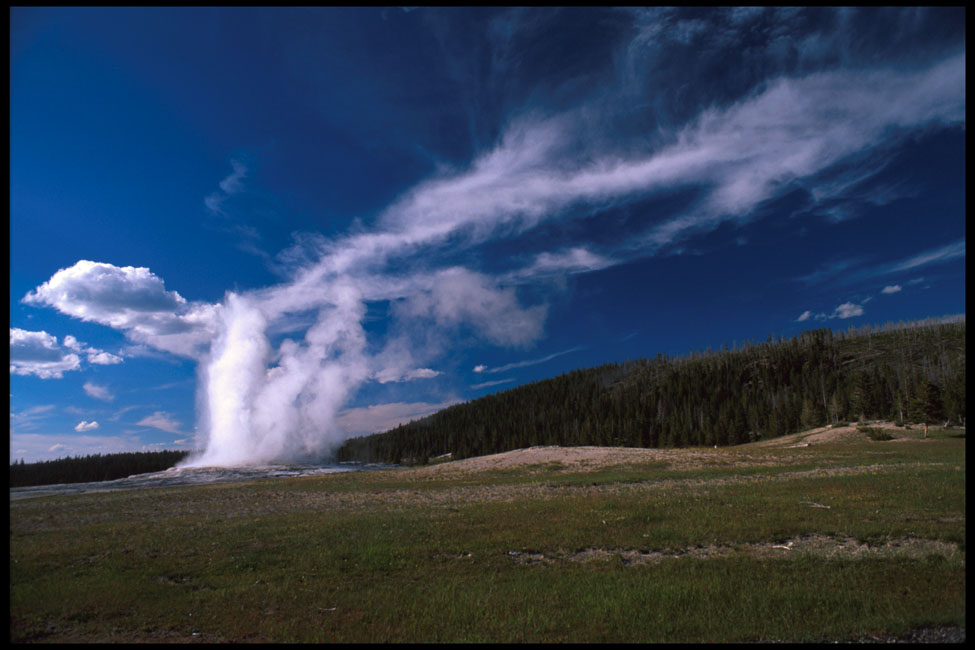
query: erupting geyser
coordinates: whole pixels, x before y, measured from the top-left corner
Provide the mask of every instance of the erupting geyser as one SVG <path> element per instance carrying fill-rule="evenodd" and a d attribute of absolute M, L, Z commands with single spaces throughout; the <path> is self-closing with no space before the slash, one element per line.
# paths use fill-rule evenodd
<path fill-rule="evenodd" d="M 337 283 L 328 290 L 319 289 L 315 296 L 295 296 L 272 292 L 250 295 L 229 293 L 219 311 L 217 336 L 212 342 L 209 356 L 200 364 L 198 388 L 198 429 L 204 451 L 187 459 L 181 467 L 260 465 L 321 459 L 344 439 L 344 433 L 336 423 L 336 413 L 354 389 L 368 376 L 368 365 L 364 356 L 365 336 L 360 323 L 365 309 L 360 294 L 350 285 Z M 317 315 L 301 342 L 285 338 L 275 351 L 268 338 L 268 329 L 285 313 L 310 310 Z"/>

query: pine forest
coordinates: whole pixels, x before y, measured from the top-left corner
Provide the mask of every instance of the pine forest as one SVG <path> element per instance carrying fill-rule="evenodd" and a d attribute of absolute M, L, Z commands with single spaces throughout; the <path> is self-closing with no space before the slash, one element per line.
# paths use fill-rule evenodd
<path fill-rule="evenodd" d="M 919 422 L 965 424 L 965 321 L 964 316 L 855 328 L 835 333 L 828 329 L 809 330 L 793 337 L 693 353 L 681 358 L 656 357 L 581 369 L 460 404 L 385 432 L 347 440 L 337 451 L 338 460 L 420 465 L 447 453 L 458 459 L 541 445 L 577 446 L 582 445 L 648 447 L 724 446 L 771 438 L 819 426 L 857 420 L 887 419 L 899 423 Z"/>

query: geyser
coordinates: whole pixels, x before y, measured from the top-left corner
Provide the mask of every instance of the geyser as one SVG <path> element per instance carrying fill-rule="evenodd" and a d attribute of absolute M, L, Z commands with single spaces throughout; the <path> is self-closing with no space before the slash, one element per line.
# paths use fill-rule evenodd
<path fill-rule="evenodd" d="M 364 354 L 365 335 L 360 323 L 366 309 L 358 291 L 349 284 L 337 283 L 315 295 L 294 296 L 271 292 L 249 295 L 228 293 L 219 310 L 217 335 L 198 371 L 198 430 L 204 450 L 182 462 L 181 467 L 262 465 L 322 459 L 346 437 L 336 422 L 336 414 L 351 393 L 370 373 Z M 312 310 L 317 317 L 300 342 L 286 337 L 275 351 L 268 337 L 269 328 L 288 313 Z"/>

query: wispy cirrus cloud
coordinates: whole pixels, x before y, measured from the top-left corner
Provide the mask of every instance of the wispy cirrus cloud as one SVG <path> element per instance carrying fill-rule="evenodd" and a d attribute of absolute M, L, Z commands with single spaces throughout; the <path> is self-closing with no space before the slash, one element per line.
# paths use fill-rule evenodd
<path fill-rule="evenodd" d="M 246 189 L 243 181 L 251 172 L 249 165 L 237 157 L 230 160 L 232 172 L 219 182 L 219 189 L 207 195 L 203 202 L 212 220 L 207 225 L 223 232 L 231 233 L 235 236 L 237 248 L 262 259 L 270 271 L 279 273 L 278 265 L 260 245 L 262 237 L 257 228 L 243 221 L 238 211 L 228 212 L 227 202 L 239 195 L 244 195 Z M 244 211 L 249 211 L 247 203 L 238 199 L 240 208 Z M 254 195 L 247 197 L 254 200 Z"/>
<path fill-rule="evenodd" d="M 913 255 L 901 261 L 865 267 L 863 260 L 842 260 L 830 263 L 809 274 L 796 278 L 796 280 L 809 284 L 823 283 L 834 279 L 840 284 L 850 284 L 886 275 L 891 275 L 926 266 L 949 262 L 965 256 L 965 240 L 955 242 Z M 889 285 L 882 290 L 883 293 L 895 293 L 901 285 Z M 920 279 L 908 280 L 907 285 L 919 283 Z"/>
<path fill-rule="evenodd" d="M 525 267 L 511 271 L 504 275 L 503 280 L 510 282 L 518 282 L 531 281 L 550 276 L 563 276 L 568 274 L 592 272 L 615 265 L 619 261 L 595 253 L 582 246 L 576 246 L 569 249 L 555 252 L 543 252 L 536 255 L 532 263 Z"/>
<path fill-rule="evenodd" d="M 495 147 L 475 159 L 466 170 L 438 176 L 417 185 L 381 213 L 377 230 L 329 242 L 322 272 L 345 272 L 441 244 L 449 237 L 463 235 L 454 244 L 474 245 L 499 235 L 514 236 L 545 221 L 583 216 L 657 192 L 696 186 L 702 194 L 695 208 L 650 228 L 642 237 L 629 238 L 598 258 L 598 269 L 634 256 L 651 255 L 657 248 L 689 233 L 713 228 L 725 220 L 747 217 L 757 205 L 789 189 L 795 180 L 813 181 L 816 175 L 850 156 L 890 144 L 890 138 L 933 124 L 961 124 L 964 119 L 964 55 L 956 55 L 920 69 L 845 69 L 770 80 L 764 89 L 724 108 L 708 108 L 670 137 L 668 142 L 641 155 L 601 148 L 599 137 L 589 144 L 580 143 L 578 134 L 590 132 L 591 111 L 581 110 L 546 116 L 531 115 L 512 120 Z M 535 270 L 541 273 L 556 257 L 540 258 Z M 581 147 L 592 149 L 585 157 L 565 155 Z"/>
<path fill-rule="evenodd" d="M 808 285 L 811 285 L 826 281 L 842 274 L 860 262 L 859 260 L 845 259 L 828 263 L 817 270 L 808 274 L 799 277 L 798 280 Z"/>
<path fill-rule="evenodd" d="M 376 380 L 382 384 L 392 382 L 400 382 L 411 381 L 419 379 L 428 379 L 436 377 L 443 373 L 429 368 L 417 368 L 409 370 L 405 372 L 398 372 L 390 368 L 386 368 L 375 375 Z"/>
<path fill-rule="evenodd" d="M 923 252 L 899 263 L 892 265 L 886 272 L 891 273 L 904 271 L 927 265 L 945 262 L 965 256 L 965 240 L 959 240 L 959 241 L 931 250 Z"/>
<path fill-rule="evenodd" d="M 436 280 L 428 290 L 416 293 L 405 300 L 398 307 L 399 317 L 413 319 L 431 317 L 440 328 L 451 328 L 464 324 L 477 330 L 481 336 L 498 345 L 523 346 L 535 341 L 540 336 L 547 310 L 544 306 L 520 307 L 515 290 L 499 288 L 493 278 L 458 267 L 452 267 L 436 273 Z"/>
<path fill-rule="evenodd" d="M 142 426 L 155 428 L 167 432 L 179 434 L 183 433 L 180 429 L 180 422 L 172 417 L 169 413 L 162 411 L 157 411 L 152 414 L 143 418 L 135 424 L 138 426 Z"/>
<path fill-rule="evenodd" d="M 121 408 L 112 415 L 108 420 L 115 422 L 119 420 L 125 413 L 135 410 L 143 408 L 152 408 L 152 405 L 140 405 L 129 405 Z"/>
<path fill-rule="evenodd" d="M 45 404 L 32 407 L 18 411 L 10 410 L 10 428 L 11 434 L 18 432 L 31 431 L 35 429 L 40 425 L 42 421 L 55 415 L 56 413 L 56 405 L 52 404 Z"/>
<path fill-rule="evenodd" d="M 243 185 L 242 180 L 246 177 L 248 170 L 244 163 L 233 158 L 230 163 L 233 170 L 232 173 L 219 182 L 219 190 L 207 195 L 204 200 L 205 207 L 213 214 L 224 215 L 223 204 L 230 197 L 243 191 Z"/>
<path fill-rule="evenodd" d="M 450 399 L 440 402 L 414 402 L 410 403 L 398 402 L 372 405 L 367 407 L 347 408 L 339 412 L 337 421 L 349 435 L 359 435 L 385 431 L 407 422 L 427 416 L 462 401 L 458 399 Z"/>
<path fill-rule="evenodd" d="M 475 366 L 474 372 L 495 373 L 506 372 L 514 369 L 532 366 L 544 363 L 563 355 L 579 351 L 584 350 L 585 346 L 576 346 L 571 348 L 544 356 L 544 357 L 514 362 L 491 368 L 481 364 Z"/>
<path fill-rule="evenodd" d="M 473 390 L 477 390 L 480 389 L 504 384 L 516 381 L 516 378 L 508 378 L 504 379 L 488 381 L 472 385 L 469 387 Z"/>

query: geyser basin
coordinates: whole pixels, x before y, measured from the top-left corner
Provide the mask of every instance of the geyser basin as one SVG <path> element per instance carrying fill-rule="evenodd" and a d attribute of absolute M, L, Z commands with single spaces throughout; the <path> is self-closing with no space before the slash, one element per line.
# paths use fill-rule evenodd
<path fill-rule="evenodd" d="M 116 480 L 86 483 L 77 483 L 11 488 L 10 499 L 16 499 L 34 496 L 68 494 L 135 489 L 263 480 L 327 474 L 343 472 L 388 469 L 396 466 L 377 464 L 349 463 L 287 464 L 232 467 L 176 467 L 160 472 L 139 474 Z"/>

